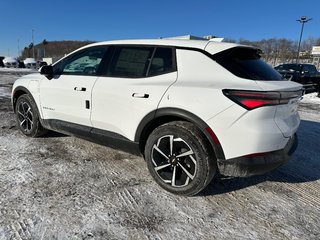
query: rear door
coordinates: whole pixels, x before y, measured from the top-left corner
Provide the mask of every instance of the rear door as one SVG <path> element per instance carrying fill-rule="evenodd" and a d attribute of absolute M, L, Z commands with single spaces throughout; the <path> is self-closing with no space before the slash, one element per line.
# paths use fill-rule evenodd
<path fill-rule="evenodd" d="M 133 141 L 135 132 L 140 121 L 149 113 L 157 109 L 159 102 L 170 85 L 176 81 L 177 77 L 177 73 L 175 55 L 175 49 L 169 47 L 135 46 L 114 46 L 113 57 L 109 62 L 109 64 L 105 71 L 104 75 L 98 78 L 92 92 L 92 110 L 91 119 L 93 127 L 117 133 Z"/>

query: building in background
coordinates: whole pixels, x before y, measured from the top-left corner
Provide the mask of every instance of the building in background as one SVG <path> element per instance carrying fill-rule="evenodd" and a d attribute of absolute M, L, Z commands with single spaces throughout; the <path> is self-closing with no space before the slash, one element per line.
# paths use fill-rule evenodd
<path fill-rule="evenodd" d="M 313 59 L 313 63 L 318 69 L 319 71 L 320 67 L 320 46 L 313 46 L 311 54 Z"/>
<path fill-rule="evenodd" d="M 41 59 L 44 61 L 49 65 L 53 64 L 54 63 L 60 59 L 61 58 L 55 57 L 48 57 Z"/>

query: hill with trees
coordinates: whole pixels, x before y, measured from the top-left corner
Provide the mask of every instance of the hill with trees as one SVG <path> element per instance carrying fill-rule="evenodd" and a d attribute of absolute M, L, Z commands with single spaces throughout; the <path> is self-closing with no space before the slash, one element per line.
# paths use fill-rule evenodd
<path fill-rule="evenodd" d="M 45 57 L 58 58 L 60 58 L 73 51 L 83 46 L 84 46 L 94 42 L 92 41 L 73 41 L 69 40 L 59 41 L 51 41 L 43 40 L 42 42 L 34 46 L 34 49 L 35 59 L 41 59 Z M 30 45 L 24 48 L 21 54 L 20 59 L 24 59 L 29 57 L 33 57 L 33 47 L 32 42 Z"/>

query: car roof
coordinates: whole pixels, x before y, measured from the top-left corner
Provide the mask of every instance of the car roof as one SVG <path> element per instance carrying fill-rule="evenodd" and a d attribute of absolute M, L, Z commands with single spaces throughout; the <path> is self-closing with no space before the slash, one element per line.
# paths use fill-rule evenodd
<path fill-rule="evenodd" d="M 235 47 L 240 47 L 255 48 L 251 46 L 247 46 L 233 43 L 218 42 L 207 40 L 198 40 L 176 39 L 140 39 L 138 40 L 121 40 L 107 41 L 94 43 L 84 47 L 85 48 L 90 46 L 113 45 L 139 45 L 172 46 L 186 48 L 193 48 L 207 51 L 211 54 L 214 54 L 227 49 Z"/>
<path fill-rule="evenodd" d="M 9 62 L 17 62 L 17 59 L 13 57 L 5 57 L 3 60 L 4 63 Z"/>
<path fill-rule="evenodd" d="M 315 66 L 312 64 L 298 63 L 288 63 L 284 64 L 280 64 L 279 66 L 285 66 L 292 65 L 290 66 L 295 65 L 300 65 L 300 66 L 304 65 L 308 65 Z"/>

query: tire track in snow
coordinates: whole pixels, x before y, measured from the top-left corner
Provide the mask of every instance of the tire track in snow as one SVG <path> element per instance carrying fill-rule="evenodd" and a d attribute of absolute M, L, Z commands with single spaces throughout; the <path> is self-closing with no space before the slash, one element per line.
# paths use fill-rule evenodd
<path fill-rule="evenodd" d="M 14 209 L 8 209 L 10 210 L 5 209 L 1 209 L 0 211 L 1 215 L 8 216 L 15 219 L 14 221 L 10 221 L 10 223 L 6 226 L 8 238 L 10 235 L 10 239 L 15 239 L 19 240 L 32 239 L 32 233 L 34 229 L 34 223 L 32 219 L 30 218 L 25 218 L 22 213 L 18 210 Z"/>
<path fill-rule="evenodd" d="M 120 200 L 121 207 L 122 211 L 125 215 L 126 219 L 133 227 L 132 232 L 133 230 L 133 235 L 137 237 L 136 239 L 157 239 L 161 240 L 162 238 L 159 234 L 151 233 L 151 230 L 146 227 L 152 224 L 149 219 L 149 218 L 144 215 L 143 210 L 143 206 L 138 204 L 137 201 L 127 188 L 125 188 L 121 191 L 115 192 L 116 197 Z"/>
<path fill-rule="evenodd" d="M 320 199 L 320 189 L 319 182 L 317 181 L 306 181 L 299 183 L 289 183 L 294 179 L 299 179 L 299 177 L 301 177 L 301 179 L 305 179 L 304 177 L 300 176 L 298 176 L 294 174 L 296 172 L 285 172 L 285 173 L 278 171 L 275 172 L 271 174 L 276 178 L 278 182 L 273 183 L 281 188 L 284 188 L 289 190 L 298 195 L 298 200 L 303 203 L 307 205 L 310 205 L 317 208 L 319 207 Z"/>

